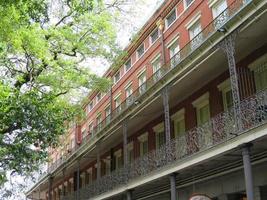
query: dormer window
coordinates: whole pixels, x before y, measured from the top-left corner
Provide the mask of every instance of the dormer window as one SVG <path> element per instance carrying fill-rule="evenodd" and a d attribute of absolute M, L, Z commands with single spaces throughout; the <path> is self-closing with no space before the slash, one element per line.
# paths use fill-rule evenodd
<path fill-rule="evenodd" d="M 118 71 L 114 76 L 114 83 L 117 83 L 120 79 L 120 71 Z"/>
<path fill-rule="evenodd" d="M 166 18 L 166 26 L 167 28 L 173 24 L 177 17 L 176 13 L 176 9 L 172 10 L 168 16 Z"/>
<path fill-rule="evenodd" d="M 143 55 L 145 50 L 144 47 L 144 43 L 142 43 L 137 50 L 137 57 L 139 58 Z"/>
<path fill-rule="evenodd" d="M 126 72 L 130 69 L 132 65 L 131 61 L 131 57 L 125 64 L 125 72 Z"/>
<path fill-rule="evenodd" d="M 151 44 L 153 44 L 159 37 L 159 30 L 157 29 L 155 30 L 151 33 L 150 38 Z"/>

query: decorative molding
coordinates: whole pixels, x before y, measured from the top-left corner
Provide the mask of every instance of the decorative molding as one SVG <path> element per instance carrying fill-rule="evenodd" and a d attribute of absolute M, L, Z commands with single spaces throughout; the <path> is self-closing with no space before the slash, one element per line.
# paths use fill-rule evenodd
<path fill-rule="evenodd" d="M 171 116 L 171 119 L 175 121 L 179 120 L 184 119 L 185 112 L 185 108 L 183 108 L 181 109 Z"/>
<path fill-rule="evenodd" d="M 187 22 L 185 26 L 187 30 L 191 28 L 201 17 L 201 12 L 200 11 L 193 17 L 192 18 L 189 22 Z"/>
<path fill-rule="evenodd" d="M 164 131 L 164 122 L 162 122 L 153 127 L 153 131 L 156 133 Z"/>
<path fill-rule="evenodd" d="M 148 138 L 148 132 L 145 132 L 145 133 L 139 136 L 138 138 L 139 142 L 145 142 Z"/>
<path fill-rule="evenodd" d="M 120 149 L 115 152 L 114 153 L 115 157 L 121 157 L 122 155 L 122 149 Z"/>
<path fill-rule="evenodd" d="M 167 43 L 166 47 L 169 49 L 174 43 L 178 41 L 180 37 L 180 33 L 178 33 L 177 35 L 176 33 L 176 37 L 175 35 L 171 41 Z M 179 44 L 178 43 L 178 45 L 179 45 Z"/>
<path fill-rule="evenodd" d="M 229 78 L 227 79 L 221 83 L 217 86 L 218 90 L 222 92 L 222 91 L 227 90 L 228 90 L 229 86 L 231 89 L 231 83 Z"/>
<path fill-rule="evenodd" d="M 252 71 L 258 70 L 257 69 L 258 67 L 264 63 L 267 63 L 267 54 L 265 54 L 253 62 L 248 65 L 248 68 Z"/>
<path fill-rule="evenodd" d="M 199 98 L 192 102 L 192 105 L 196 108 L 197 108 L 201 107 L 209 103 L 209 92 L 206 92 L 206 93 L 199 97 Z"/>

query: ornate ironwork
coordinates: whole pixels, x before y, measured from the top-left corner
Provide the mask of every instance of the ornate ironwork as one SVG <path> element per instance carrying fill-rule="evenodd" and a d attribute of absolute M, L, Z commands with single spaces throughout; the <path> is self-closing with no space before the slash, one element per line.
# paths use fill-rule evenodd
<path fill-rule="evenodd" d="M 121 104 L 118 108 L 112 109 L 112 114 L 106 117 L 101 123 L 94 127 L 91 133 L 86 136 L 81 146 L 76 146 L 69 150 L 69 153 L 55 162 L 49 167 L 47 171 L 50 172 L 54 171 L 58 166 L 62 165 L 64 161 L 68 159 L 77 149 L 89 144 L 87 143 L 94 143 L 104 131 L 102 131 L 105 127 L 111 123 L 118 115 L 122 114 L 125 110 L 139 101 L 143 94 L 150 89 L 159 81 L 169 72 L 174 68 L 178 68 L 179 70 L 183 70 L 183 66 L 179 64 L 186 59 L 190 57 L 190 55 L 208 39 L 217 32 L 219 28 L 225 25 L 228 21 L 230 19 L 246 6 L 252 0 L 243 1 L 245 0 L 234 0 L 224 11 L 209 24 L 194 38 L 187 44 L 163 66 L 158 70 L 160 71 L 155 73 L 150 77 L 149 77 L 145 83 L 140 86 L 127 98 Z M 39 178 L 42 178 L 48 174 L 44 174 Z M 197 46 L 195 44 L 197 40 Z"/>
<path fill-rule="evenodd" d="M 102 193 L 107 192 L 124 185 L 141 177 L 149 176 L 153 172 L 175 163 L 177 164 L 185 158 L 214 147 L 219 144 L 220 144 L 240 135 L 248 130 L 252 129 L 261 125 L 267 123 L 267 91 L 264 91 L 244 100 L 240 103 L 241 113 L 241 117 L 244 127 L 242 132 L 234 128 L 235 126 L 235 120 L 234 107 L 225 112 L 219 114 L 203 125 L 196 127 L 188 131 L 183 135 L 170 141 L 169 146 L 170 144 L 172 150 L 170 154 L 166 154 L 169 148 L 167 144 L 161 146 L 161 148 L 152 151 L 128 164 L 122 168 L 114 171 L 108 175 L 106 175 L 97 180 L 92 184 L 85 187 L 80 190 L 80 198 L 81 200 L 102 194 Z M 61 199 L 73 199 L 70 197 L 65 197 Z"/>
<path fill-rule="evenodd" d="M 235 45 L 236 31 L 235 33 L 230 35 L 223 40 L 218 46 L 220 48 L 224 51 L 227 56 L 228 63 L 229 67 L 229 71 L 231 84 L 232 95 L 233 97 L 234 111 L 236 122 L 237 130 L 242 130 L 242 122 L 241 117 L 240 98 L 240 94 L 239 90 L 238 77 L 236 68 L 235 55 Z"/>

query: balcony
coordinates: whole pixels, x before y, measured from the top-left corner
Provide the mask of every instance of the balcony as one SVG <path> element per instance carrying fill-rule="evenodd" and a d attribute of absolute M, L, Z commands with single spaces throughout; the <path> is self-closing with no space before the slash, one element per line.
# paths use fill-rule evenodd
<path fill-rule="evenodd" d="M 140 177 L 148 176 L 152 173 L 165 168 L 173 164 L 177 165 L 185 159 L 189 157 L 200 153 L 215 147 L 236 138 L 249 131 L 267 123 L 267 89 L 242 101 L 240 106 L 241 108 L 241 127 L 238 131 L 236 124 L 237 121 L 234 116 L 234 109 L 232 108 L 225 112 L 219 114 L 206 123 L 193 129 L 188 131 L 183 135 L 177 138 L 173 139 L 169 145 L 167 144 L 162 145 L 160 149 L 157 149 L 148 153 L 144 156 L 137 159 L 126 166 L 114 171 L 110 174 L 102 177 L 91 184 L 73 193 L 69 196 L 62 197 L 61 199 L 64 200 L 74 199 L 78 191 L 80 200 L 91 198 L 133 182 Z"/>
<path fill-rule="evenodd" d="M 194 38 L 186 45 L 175 55 L 170 59 L 166 65 L 162 67 L 150 77 L 149 77 L 145 83 L 138 88 L 127 98 L 122 102 L 118 108 L 112 111 L 111 115 L 107 116 L 98 126 L 94 127 L 93 133 L 86 137 L 80 146 L 76 146 L 72 149 L 69 150 L 69 153 L 52 164 L 50 166 L 47 170 L 48 173 L 52 173 L 60 166 L 65 163 L 73 157 L 74 157 L 76 152 L 82 149 L 84 149 L 93 144 L 101 137 L 104 135 L 106 129 L 113 124 L 114 120 L 116 119 L 128 110 L 135 105 L 139 103 L 140 99 L 144 97 L 152 88 L 156 84 L 163 80 L 167 75 L 171 73 L 174 69 L 179 72 L 183 70 L 181 63 L 186 61 L 195 52 L 209 39 L 217 33 L 218 29 L 222 27 L 227 23 L 242 10 L 251 3 L 251 1 L 235 0 L 230 6 L 209 24 Z M 190 143 L 192 146 L 191 151 L 194 147 L 195 150 L 200 149 L 201 145 L 207 146 L 205 144 L 209 143 L 211 138 L 202 138 L 202 140 L 199 140 L 197 144 Z M 194 131 L 191 131 L 192 137 L 197 137 L 194 135 Z M 40 178 L 41 179 L 48 174 L 43 174 Z"/>

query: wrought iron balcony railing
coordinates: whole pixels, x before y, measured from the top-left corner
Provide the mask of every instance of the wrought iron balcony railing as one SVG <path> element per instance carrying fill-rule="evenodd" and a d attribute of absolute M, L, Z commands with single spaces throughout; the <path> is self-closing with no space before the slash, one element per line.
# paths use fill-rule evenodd
<path fill-rule="evenodd" d="M 266 90 L 246 99 L 241 102 L 241 116 L 242 126 L 241 130 L 237 130 L 236 121 L 234 117 L 234 109 L 232 108 L 224 112 L 219 114 L 206 123 L 186 132 L 178 137 L 172 140 L 169 146 L 168 146 L 167 142 L 158 149 L 152 151 L 128 164 L 126 166 L 112 172 L 108 175 L 106 175 L 95 181 L 91 184 L 67 196 L 61 197 L 62 200 L 74 199 L 79 191 L 79 200 L 87 199 L 112 190 L 129 183 L 140 177 L 149 176 L 149 174 L 155 171 L 174 163 L 178 163 L 185 158 L 214 147 L 219 144 L 226 142 L 250 130 L 267 123 L 267 90 Z"/>
<path fill-rule="evenodd" d="M 54 170 L 70 157 L 79 149 L 83 146 L 87 145 L 96 141 L 103 133 L 103 129 L 114 119 L 126 110 L 131 106 L 135 104 L 142 96 L 145 93 L 154 85 L 158 82 L 169 72 L 174 68 L 179 68 L 179 71 L 183 69 L 179 64 L 187 58 L 199 47 L 216 32 L 226 23 L 241 10 L 252 1 L 250 0 L 234 0 L 227 8 L 210 23 L 194 38 L 190 41 L 176 54 L 172 57 L 169 61 L 150 77 L 149 77 L 145 83 L 141 85 L 129 96 L 115 109 L 114 109 L 110 115 L 106 117 L 103 121 L 93 128 L 93 130 L 84 138 L 83 142 L 80 146 L 76 146 L 69 150 L 69 153 L 52 164 L 48 168 L 48 174 Z M 45 173 L 41 178 L 45 176 Z"/>

